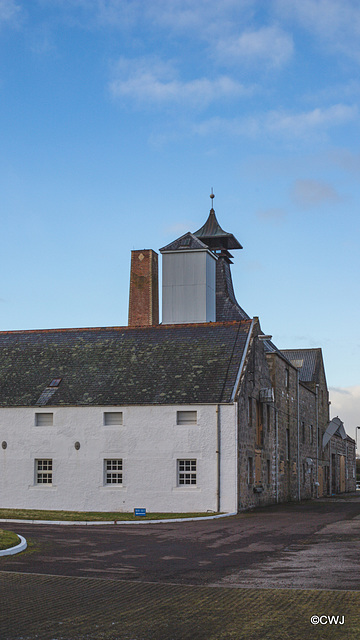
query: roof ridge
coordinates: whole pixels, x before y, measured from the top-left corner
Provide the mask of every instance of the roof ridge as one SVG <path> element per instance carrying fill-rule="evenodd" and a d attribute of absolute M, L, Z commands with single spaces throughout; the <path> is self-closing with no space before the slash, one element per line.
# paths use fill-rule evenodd
<path fill-rule="evenodd" d="M 86 327 L 66 328 L 36 329 L 11 330 L 5 331 L 0 331 L 0 335 L 12 335 L 17 334 L 21 335 L 26 334 L 67 333 L 84 332 L 114 331 L 119 330 L 119 331 L 130 330 L 136 331 L 140 330 L 160 329 L 189 327 L 213 327 L 226 325 L 227 326 L 247 323 L 251 322 L 251 319 L 247 319 L 243 320 L 221 321 L 212 322 L 192 323 L 161 324 L 148 326 L 146 325 L 137 327 L 125 326 Z"/>

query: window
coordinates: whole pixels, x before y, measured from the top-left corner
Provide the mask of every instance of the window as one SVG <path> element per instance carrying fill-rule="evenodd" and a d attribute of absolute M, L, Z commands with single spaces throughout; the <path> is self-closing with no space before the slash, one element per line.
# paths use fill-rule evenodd
<path fill-rule="evenodd" d="M 182 425 L 197 424 L 197 411 L 177 411 L 177 425 Z"/>
<path fill-rule="evenodd" d="M 53 424 L 53 413 L 36 413 L 35 416 L 35 425 L 38 426 L 52 426 Z"/>
<path fill-rule="evenodd" d="M 247 470 L 248 480 L 248 484 L 253 484 L 253 479 L 254 481 L 253 474 L 253 459 L 254 458 L 250 457 L 248 459 L 248 466 Z"/>
<path fill-rule="evenodd" d="M 123 463 L 122 459 L 105 459 L 104 462 L 104 471 L 105 483 L 106 485 L 111 484 L 122 484 L 123 474 Z"/>
<path fill-rule="evenodd" d="M 270 485 L 271 483 L 271 464 L 270 459 L 267 459 L 267 484 Z"/>
<path fill-rule="evenodd" d="M 36 484 L 52 484 L 52 459 L 37 459 L 35 462 Z"/>
<path fill-rule="evenodd" d="M 285 371 L 285 386 L 287 390 L 289 387 L 289 369 L 286 368 Z"/>
<path fill-rule="evenodd" d="M 196 460 L 178 460 L 178 486 L 189 485 L 196 485 Z"/>
<path fill-rule="evenodd" d="M 271 415 L 270 406 L 268 403 L 266 406 L 266 411 L 267 427 L 268 431 L 270 431 L 271 425 Z"/>
<path fill-rule="evenodd" d="M 290 461 L 290 430 L 288 429 L 286 429 L 286 460 Z"/>
<path fill-rule="evenodd" d="M 313 429 L 312 425 L 309 425 L 309 441 L 311 445 L 313 442 Z"/>
<path fill-rule="evenodd" d="M 112 412 L 104 412 L 104 424 L 105 426 L 118 425 L 122 425 L 123 423 L 123 412 L 119 411 L 114 411 Z"/>
<path fill-rule="evenodd" d="M 262 411 L 262 407 L 260 401 L 256 400 L 256 446 L 261 447 L 263 444 L 263 428 Z"/>
<path fill-rule="evenodd" d="M 55 378 L 50 382 L 49 387 L 58 387 L 60 384 L 62 380 L 62 378 Z"/>
<path fill-rule="evenodd" d="M 248 413 L 249 425 L 251 428 L 252 424 L 252 397 L 249 397 L 248 400 Z"/>
<path fill-rule="evenodd" d="M 304 444 L 306 439 L 305 436 L 305 423 L 303 420 L 301 423 L 301 435 L 302 443 Z"/>

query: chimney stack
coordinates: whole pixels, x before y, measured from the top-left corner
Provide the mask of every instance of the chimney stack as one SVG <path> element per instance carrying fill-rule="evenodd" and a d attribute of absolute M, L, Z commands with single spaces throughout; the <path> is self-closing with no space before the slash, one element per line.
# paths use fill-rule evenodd
<path fill-rule="evenodd" d="M 128 323 L 129 327 L 152 326 L 159 324 L 158 274 L 158 254 L 154 251 L 150 249 L 144 250 L 135 250 L 131 252 L 130 292 L 129 297 L 129 316 Z"/>

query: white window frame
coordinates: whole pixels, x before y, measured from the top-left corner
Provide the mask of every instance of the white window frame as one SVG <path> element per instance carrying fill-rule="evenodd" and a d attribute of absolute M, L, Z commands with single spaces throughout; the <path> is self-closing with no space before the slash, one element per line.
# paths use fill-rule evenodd
<path fill-rule="evenodd" d="M 123 459 L 117 458 L 108 458 L 104 460 L 104 486 L 123 486 Z"/>
<path fill-rule="evenodd" d="M 35 485 L 46 485 L 48 486 L 53 484 L 53 459 L 49 458 L 43 458 L 39 459 L 35 459 Z"/>
<path fill-rule="evenodd" d="M 183 458 L 177 460 L 177 487 L 193 487 L 197 486 L 197 459 L 187 459 Z"/>
<path fill-rule="evenodd" d="M 183 426 L 190 425 L 197 425 L 198 423 L 197 410 L 178 410 L 176 413 L 176 424 L 179 425 Z"/>
<path fill-rule="evenodd" d="M 48 426 L 53 426 L 54 422 L 54 416 L 53 412 L 39 412 L 35 413 L 35 426 L 41 426 L 45 427 Z"/>
<path fill-rule="evenodd" d="M 106 426 L 122 426 L 123 424 L 123 411 L 106 411 L 103 415 L 103 425 Z M 113 415 L 113 418 L 109 417 Z"/>

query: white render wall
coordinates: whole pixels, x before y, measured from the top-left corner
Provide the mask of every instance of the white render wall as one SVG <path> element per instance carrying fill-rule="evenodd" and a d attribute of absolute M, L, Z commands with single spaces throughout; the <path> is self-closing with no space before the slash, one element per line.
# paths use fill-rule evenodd
<path fill-rule="evenodd" d="M 204 512 L 217 509 L 217 459 L 217 422 L 216 405 L 181 406 L 4 408 L 0 409 L 0 443 L 7 442 L 7 449 L 0 447 L 0 507 L 90 511 L 131 511 L 136 507 L 144 507 L 150 512 Z M 232 512 L 237 510 L 236 499 L 236 426 L 234 405 L 220 405 L 220 412 L 222 461 L 221 466 L 221 512 Z M 197 459 L 197 486 L 177 486 L 177 459 Z M 104 485 L 104 459 L 119 459 L 123 459 L 123 485 Z M 39 485 L 35 484 L 35 459 L 53 459 L 53 485 Z M 176 425 L 176 410 L 197 410 L 197 425 Z M 123 411 L 123 426 L 104 426 L 104 411 Z M 35 414 L 53 412 L 54 426 L 35 426 Z M 75 442 L 80 442 L 80 450 L 74 449 Z"/>

